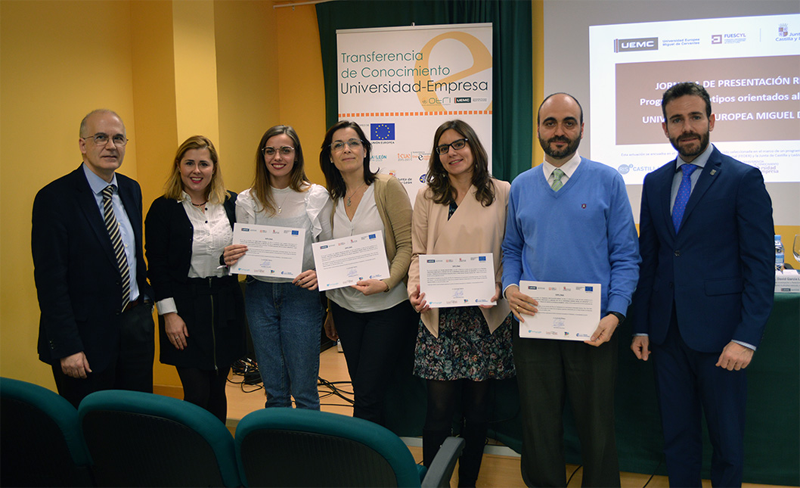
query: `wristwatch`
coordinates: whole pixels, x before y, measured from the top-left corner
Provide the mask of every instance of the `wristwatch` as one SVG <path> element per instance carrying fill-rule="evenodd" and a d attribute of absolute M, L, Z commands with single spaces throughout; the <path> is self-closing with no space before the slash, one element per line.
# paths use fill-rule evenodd
<path fill-rule="evenodd" d="M 607 315 L 611 315 L 615 316 L 618 320 L 618 325 L 621 325 L 624 321 L 626 317 L 622 314 L 618 312 L 608 312 Z"/>

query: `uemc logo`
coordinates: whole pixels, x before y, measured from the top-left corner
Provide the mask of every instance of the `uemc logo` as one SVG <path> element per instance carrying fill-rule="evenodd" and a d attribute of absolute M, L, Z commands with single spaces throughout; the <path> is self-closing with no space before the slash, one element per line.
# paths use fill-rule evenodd
<path fill-rule="evenodd" d="M 658 37 L 651 37 L 649 38 L 623 39 L 614 39 L 614 52 L 618 53 L 620 52 L 639 51 L 658 50 Z"/>

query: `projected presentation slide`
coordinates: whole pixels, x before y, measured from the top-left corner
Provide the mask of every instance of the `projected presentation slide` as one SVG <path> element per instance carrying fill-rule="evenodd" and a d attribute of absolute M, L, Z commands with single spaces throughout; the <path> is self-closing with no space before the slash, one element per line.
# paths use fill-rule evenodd
<path fill-rule="evenodd" d="M 616 168 L 623 176 L 627 184 L 641 184 L 646 174 L 676 157 L 676 152 L 669 143 L 662 128 L 661 99 L 664 91 L 677 82 L 692 81 L 702 84 L 710 94 L 716 124 L 710 138 L 712 143 L 724 153 L 761 169 L 767 182 L 800 182 L 800 14 L 594 26 L 590 27 L 591 158 Z"/>

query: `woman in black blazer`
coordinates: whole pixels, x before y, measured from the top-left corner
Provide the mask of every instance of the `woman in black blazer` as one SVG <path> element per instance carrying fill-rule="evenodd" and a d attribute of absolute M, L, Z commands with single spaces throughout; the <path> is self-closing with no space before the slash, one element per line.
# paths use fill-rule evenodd
<path fill-rule="evenodd" d="M 203 136 L 193 136 L 180 145 L 175 157 L 171 174 L 165 186 L 165 194 L 154 201 L 145 219 L 146 255 L 148 262 L 148 276 L 155 292 L 159 316 L 160 362 L 176 366 L 183 386 L 185 400 L 203 407 L 225 422 L 227 413 L 225 386 L 231 364 L 245 354 L 244 315 L 243 299 L 237 277 L 228 275 L 227 268 L 219 266 L 224 247 L 232 243 L 236 193 L 225 191 L 216 150 L 212 142 Z"/>

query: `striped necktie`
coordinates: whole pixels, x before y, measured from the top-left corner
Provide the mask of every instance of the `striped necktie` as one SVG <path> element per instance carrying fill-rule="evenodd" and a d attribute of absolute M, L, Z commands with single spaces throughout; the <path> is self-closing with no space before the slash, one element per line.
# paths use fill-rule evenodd
<path fill-rule="evenodd" d="M 560 168 L 555 168 L 552 174 L 554 179 L 551 188 L 555 191 L 557 191 L 563 187 L 562 178 L 565 174 Z"/>
<path fill-rule="evenodd" d="M 687 204 L 691 193 L 691 175 L 699 166 L 692 164 L 683 164 L 681 168 L 683 172 L 681 182 L 674 202 L 672 216 L 675 232 L 677 234 L 679 230 L 685 210 Z"/>
<path fill-rule="evenodd" d="M 102 191 L 103 197 L 103 205 L 104 221 L 111 240 L 117 262 L 122 280 L 122 309 L 123 311 L 130 301 L 130 273 L 124 246 L 122 242 L 118 223 L 113 210 L 112 201 L 113 185 L 109 185 Z"/>

